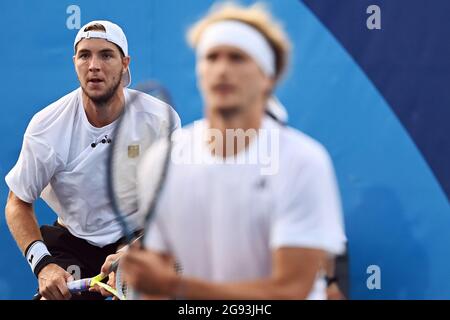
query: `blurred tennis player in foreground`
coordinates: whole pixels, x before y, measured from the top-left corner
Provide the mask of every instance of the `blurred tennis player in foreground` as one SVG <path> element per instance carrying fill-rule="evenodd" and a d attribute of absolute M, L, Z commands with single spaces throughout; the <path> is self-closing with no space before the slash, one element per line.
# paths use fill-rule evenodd
<path fill-rule="evenodd" d="M 196 52 L 198 81 L 204 101 L 204 119 L 195 123 L 176 136 L 168 175 L 154 218 L 151 222 L 144 243 L 148 250 L 131 250 L 122 256 L 122 266 L 128 283 L 144 294 L 191 299 L 325 299 L 324 266 L 328 257 L 343 252 L 346 240 L 343 230 L 340 201 L 332 164 L 326 150 L 317 142 L 299 131 L 282 125 L 265 114 L 268 100 L 287 65 L 290 44 L 282 29 L 261 6 L 241 7 L 230 3 L 215 8 L 189 31 L 189 40 Z M 153 159 L 144 156 L 138 176 L 140 188 L 140 200 L 145 208 L 147 184 L 151 175 Z M 180 263 L 182 274 L 174 272 L 173 261 Z"/>
<path fill-rule="evenodd" d="M 73 279 L 67 267 L 79 268 L 79 276 L 83 278 L 92 277 L 98 273 L 107 256 L 115 252 L 122 243 L 122 231 L 114 213 L 107 192 L 107 156 L 116 122 L 132 92 L 137 96 L 127 107 L 130 122 L 144 121 L 153 128 L 154 140 L 158 137 L 159 131 L 167 121 L 167 105 L 152 97 L 126 88 L 130 83 L 128 44 L 124 33 L 119 26 L 108 21 L 92 21 L 80 29 L 73 44 L 75 54 L 73 60 L 80 87 L 47 107 L 34 116 L 27 128 L 18 162 L 6 177 L 10 192 L 6 208 L 6 219 L 12 234 L 39 282 L 39 290 L 44 299 L 104 299 L 97 292 L 87 292 L 72 298 L 65 283 Z M 40 195 L 58 215 L 58 219 L 53 226 L 43 226 L 39 228 L 33 209 L 33 203 Z M 138 231 L 144 227 L 138 223 L 137 204 L 124 214 L 133 230 Z M 139 141 L 139 134 L 130 126 L 129 134 Z M 177 123 L 179 127 L 179 119 L 176 114 Z"/>

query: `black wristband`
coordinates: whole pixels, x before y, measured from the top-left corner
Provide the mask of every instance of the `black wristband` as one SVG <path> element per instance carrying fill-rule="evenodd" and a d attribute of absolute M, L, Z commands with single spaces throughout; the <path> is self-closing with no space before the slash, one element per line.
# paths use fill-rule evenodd
<path fill-rule="evenodd" d="M 33 272 L 37 277 L 40 271 L 46 266 L 51 263 L 55 263 L 55 259 L 52 257 L 45 244 L 42 240 L 36 240 L 28 245 L 24 253 L 25 257 Z"/>
<path fill-rule="evenodd" d="M 54 263 L 56 263 L 55 258 L 50 255 L 46 255 L 38 262 L 33 271 L 37 279 L 39 274 L 39 273 L 43 268 L 49 264 Z"/>

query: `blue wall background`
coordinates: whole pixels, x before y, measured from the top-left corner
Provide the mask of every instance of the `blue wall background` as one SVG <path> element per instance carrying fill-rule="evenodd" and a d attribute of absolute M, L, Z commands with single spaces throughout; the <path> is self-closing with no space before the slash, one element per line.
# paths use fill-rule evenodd
<path fill-rule="evenodd" d="M 282 20 L 294 44 L 294 53 L 289 73 L 276 92 L 290 113 L 290 124 L 315 137 L 327 147 L 334 161 L 342 195 L 347 235 L 349 239 L 351 299 L 433 299 L 450 298 L 450 208 L 448 198 L 450 187 L 449 165 L 450 153 L 449 116 L 450 90 L 446 89 L 450 81 L 450 23 L 445 15 L 450 9 L 449 1 L 400 0 L 396 1 L 334 0 L 276 0 L 266 2 L 275 15 Z M 77 31 L 66 28 L 67 6 L 75 4 L 80 7 L 82 24 L 95 19 L 109 19 L 121 25 L 127 34 L 132 60 L 133 85 L 153 77 L 169 87 L 184 125 L 202 116 L 201 99 L 197 90 L 194 69 L 194 56 L 186 44 L 184 34 L 190 24 L 206 12 L 212 1 L 136 0 L 125 3 L 118 1 L 30 1 L 0 2 L 0 28 L 2 36 L 0 55 L 3 72 L 0 82 L 1 103 L 0 114 L 0 175 L 4 177 L 17 160 L 25 128 L 34 113 L 78 86 L 72 62 L 72 43 Z M 0 218 L 0 299 L 29 299 L 35 291 L 36 281 L 10 235 L 3 214 Z M 371 4 L 379 4 L 382 14 L 382 30 L 366 29 L 366 8 Z M 366 285 L 368 265 L 378 265 L 381 269 L 381 290 L 369 290 Z M 40 223 L 51 223 L 56 217 L 40 200 L 35 207 Z M 3 204 L 9 191 L 3 181 L 0 185 L 0 198 Z"/>

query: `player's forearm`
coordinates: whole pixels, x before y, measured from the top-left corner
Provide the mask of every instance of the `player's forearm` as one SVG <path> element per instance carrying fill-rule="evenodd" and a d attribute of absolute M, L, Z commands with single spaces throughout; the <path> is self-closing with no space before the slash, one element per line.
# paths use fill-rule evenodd
<path fill-rule="evenodd" d="M 29 204 L 22 201 L 10 192 L 6 206 L 5 211 L 6 220 L 11 233 L 23 254 L 29 244 L 35 240 L 42 240 L 42 238 L 33 209 L 32 204 Z"/>
<path fill-rule="evenodd" d="M 313 285 L 314 279 L 308 279 L 299 283 L 294 282 L 278 281 L 274 279 L 265 279 L 248 282 L 230 283 L 214 283 L 192 278 L 179 278 L 172 288 L 171 296 L 179 297 L 183 299 L 203 299 L 248 300 L 259 299 L 264 300 L 287 299 L 306 299 Z"/>

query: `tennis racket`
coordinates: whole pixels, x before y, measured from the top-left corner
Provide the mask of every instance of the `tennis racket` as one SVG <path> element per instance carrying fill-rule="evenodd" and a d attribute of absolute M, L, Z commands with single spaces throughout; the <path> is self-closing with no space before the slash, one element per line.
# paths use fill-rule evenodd
<path fill-rule="evenodd" d="M 172 108 L 173 104 L 168 90 L 157 81 L 152 80 L 139 85 L 134 92 L 131 92 L 122 114 L 117 124 L 113 135 L 108 164 L 108 191 L 113 208 L 128 244 L 136 240 L 136 234 L 132 232 L 137 226 L 146 227 L 153 215 L 169 168 L 171 148 L 171 137 L 172 131 L 178 124 L 178 117 Z M 148 178 L 149 188 L 144 201 L 138 201 L 137 194 L 137 168 L 143 155 L 148 156 L 149 152 L 157 152 L 151 174 Z M 130 108 L 142 92 L 149 94 L 152 98 L 147 98 L 149 105 L 140 105 L 139 108 L 157 108 L 152 112 L 159 115 L 162 120 L 156 130 L 153 122 L 146 121 L 144 111 L 142 120 L 132 122 L 131 112 L 135 112 Z M 128 287 L 123 280 L 123 276 L 119 265 L 116 274 L 116 288 L 121 288 L 131 300 L 138 297 L 135 291 Z M 166 148 L 151 148 L 161 141 L 165 141 Z M 130 226 L 128 215 L 133 212 L 138 221 L 133 218 Z"/>
<path fill-rule="evenodd" d="M 128 99 L 114 131 L 110 151 L 108 163 L 108 191 L 114 212 L 129 245 L 136 237 L 133 228 L 142 227 L 144 221 L 148 219 L 151 214 L 150 210 L 146 213 L 139 210 L 137 195 L 136 169 L 142 156 L 160 139 L 170 139 L 171 131 L 176 121 L 173 109 L 170 107 L 171 99 L 167 90 L 158 82 L 151 80 L 137 86 L 135 91 L 130 92 Z M 144 92 L 155 98 L 146 99 L 150 105 L 139 105 L 141 109 L 154 108 L 153 113 L 164 119 L 157 128 L 151 118 L 146 117 L 145 110 L 141 110 L 144 117 L 138 121 L 132 121 L 132 106 Z M 169 152 L 161 160 L 163 165 L 158 167 L 161 171 L 153 175 L 154 179 L 153 184 L 152 202 L 156 202 L 160 187 L 164 180 Z M 134 219 L 128 219 L 130 215 L 140 212 L 141 216 Z M 148 110 L 150 115 L 152 110 Z M 133 227 L 129 226 L 134 223 Z"/>

